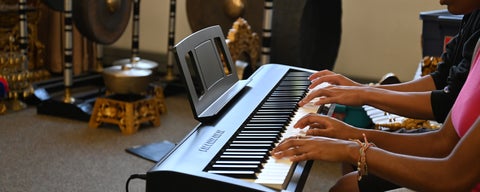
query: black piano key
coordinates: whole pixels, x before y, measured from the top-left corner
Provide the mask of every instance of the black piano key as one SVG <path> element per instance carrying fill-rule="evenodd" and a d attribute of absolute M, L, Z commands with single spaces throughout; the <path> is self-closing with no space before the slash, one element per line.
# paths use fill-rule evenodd
<path fill-rule="evenodd" d="M 262 162 L 265 158 L 265 156 L 261 155 L 221 155 L 219 160 L 257 160 Z"/>
<path fill-rule="evenodd" d="M 237 171 L 231 170 L 233 171 L 227 170 L 209 170 L 208 173 L 213 173 L 227 176 L 237 178 L 244 178 L 255 179 L 257 178 L 255 172 L 253 171 Z"/>
<path fill-rule="evenodd" d="M 301 97 L 275 97 L 273 98 L 269 98 L 267 101 L 267 102 L 278 101 L 276 102 L 281 101 L 299 101 L 303 98 Z"/>
<path fill-rule="evenodd" d="M 219 160 L 215 161 L 215 164 L 237 164 L 239 165 L 244 164 L 261 165 L 262 162 L 257 160 L 248 160 L 242 161 L 226 160 Z"/>
<path fill-rule="evenodd" d="M 257 148 L 268 149 L 270 150 L 272 146 L 272 144 L 249 144 L 237 143 L 233 143 L 229 145 L 229 148 Z"/>
<path fill-rule="evenodd" d="M 266 102 L 262 105 L 261 109 L 264 106 L 295 106 L 299 103 L 296 101 L 269 101 L 271 102 Z"/>
<path fill-rule="evenodd" d="M 259 111 L 255 114 L 262 115 L 273 115 L 271 114 L 286 115 L 293 116 L 293 113 L 290 111 L 276 111 L 278 112 L 270 111 Z"/>
<path fill-rule="evenodd" d="M 269 140 L 235 140 L 231 143 L 236 144 L 273 144 L 276 142 Z"/>
<path fill-rule="evenodd" d="M 222 160 L 215 161 L 215 163 L 211 165 L 211 170 L 222 170 L 226 171 L 231 170 L 235 170 L 252 171 L 257 173 L 260 172 L 263 167 L 263 163 L 267 161 L 264 160 L 265 158 L 259 160 L 255 160 L 255 158 L 248 158 L 237 160 L 233 158 L 226 158 Z"/>
<path fill-rule="evenodd" d="M 287 81 L 306 81 L 310 82 L 310 80 L 308 80 L 309 75 L 307 76 L 287 76 L 282 80 Z"/>
<path fill-rule="evenodd" d="M 301 96 L 305 94 L 305 91 L 303 90 L 277 90 L 275 91 L 270 95 L 274 97 L 293 96 Z"/>
<path fill-rule="evenodd" d="M 295 110 L 297 109 L 291 109 L 287 110 L 283 109 L 274 110 L 268 109 L 262 109 L 257 112 L 257 114 L 262 115 L 287 115 L 291 116 L 295 115 Z"/>
<path fill-rule="evenodd" d="M 249 122 L 249 124 L 266 124 L 279 123 L 283 125 L 289 122 L 289 119 L 283 119 L 280 118 L 276 119 L 251 119 Z"/>
<path fill-rule="evenodd" d="M 283 114 L 277 115 L 261 115 L 257 114 L 252 117 L 253 118 L 286 118 L 290 119 L 291 117 L 292 116 Z"/>
<path fill-rule="evenodd" d="M 264 104 L 272 103 L 277 102 L 295 102 L 295 99 L 299 96 L 287 96 L 283 97 L 272 97 L 267 100 L 264 101 Z M 291 100 L 288 100 L 289 99 Z"/>
<path fill-rule="evenodd" d="M 223 170 L 228 171 L 226 170 L 234 171 L 232 170 L 239 171 L 249 171 L 260 172 L 261 166 L 257 164 L 256 165 L 242 164 L 215 164 L 211 166 L 212 170 Z"/>
<path fill-rule="evenodd" d="M 263 156 L 268 155 L 268 153 L 264 151 L 226 151 L 221 154 L 226 155 L 248 155 L 259 156 L 259 155 Z"/>
<path fill-rule="evenodd" d="M 284 126 L 284 124 L 280 123 L 247 123 L 245 127 L 247 128 L 248 127 L 269 127 L 280 128 Z"/>
<path fill-rule="evenodd" d="M 274 131 L 278 133 L 276 134 L 283 134 L 285 132 L 286 128 L 284 127 L 265 127 L 257 126 L 253 126 L 251 127 L 246 127 L 243 129 L 250 131 Z"/>
<path fill-rule="evenodd" d="M 306 91 L 308 87 L 309 86 L 289 86 L 291 87 L 287 86 L 280 86 L 282 87 L 277 87 L 276 90 L 304 90 Z"/>
<path fill-rule="evenodd" d="M 287 90 L 279 90 L 275 89 L 271 94 L 270 96 L 275 96 L 275 94 L 293 94 L 291 93 L 300 94 L 298 95 L 304 94 L 304 90 L 297 90 L 293 89 Z M 297 86 L 300 87 L 306 87 L 304 86 Z"/>
<path fill-rule="evenodd" d="M 291 117 L 289 116 L 287 116 L 283 114 L 278 115 L 272 114 L 270 114 L 270 117 L 264 116 L 259 116 L 255 115 L 252 117 L 251 117 L 249 121 L 251 122 L 251 120 L 264 120 L 264 121 L 268 120 L 272 120 L 272 121 L 276 120 L 287 119 L 291 119 Z"/>
<path fill-rule="evenodd" d="M 283 133 L 285 129 L 284 127 L 265 127 L 253 126 L 249 126 L 251 127 L 247 127 L 243 128 L 246 130 L 257 131 L 275 131 L 279 133 Z"/>
<path fill-rule="evenodd" d="M 289 71 L 286 75 L 286 77 L 306 77 L 308 78 L 311 74 L 312 76 L 312 73 L 304 71 Z"/>
<path fill-rule="evenodd" d="M 309 81 L 281 81 L 279 85 L 280 86 L 308 86 L 312 83 Z"/>
<path fill-rule="evenodd" d="M 220 171 L 245 171 L 257 173 L 261 172 L 262 167 L 261 164 L 250 165 L 248 164 L 215 164 L 213 165 L 212 165 L 210 170 L 213 171 L 217 171 L 218 174 L 219 172 Z"/>
<path fill-rule="evenodd" d="M 268 156 L 260 156 L 242 155 L 220 155 L 220 157 L 219 161 L 254 161 L 261 161 L 259 162 L 264 163 L 268 160 Z"/>
<path fill-rule="evenodd" d="M 282 135 L 278 132 L 275 133 L 261 134 L 256 133 L 258 134 L 248 133 L 240 133 L 238 136 L 238 138 L 242 139 L 244 137 L 259 137 L 259 139 L 264 139 L 261 137 L 265 137 L 269 138 L 269 137 L 277 139 L 277 140 L 280 139 L 280 135 Z"/>
<path fill-rule="evenodd" d="M 261 109 L 272 108 L 294 108 L 298 106 L 298 102 L 296 101 L 292 102 L 288 101 L 290 102 L 272 102 L 266 103 L 261 106 Z"/>
<path fill-rule="evenodd" d="M 277 109 L 273 110 L 275 109 L 261 109 L 257 111 L 260 113 L 266 113 L 270 112 L 268 113 L 273 114 L 279 113 L 277 114 L 282 114 L 282 112 L 293 113 L 291 110 L 285 109 L 281 109 L 275 110 Z"/>
<path fill-rule="evenodd" d="M 238 135 L 236 138 L 236 140 L 261 140 L 259 141 L 265 140 L 270 141 L 274 140 L 278 140 L 280 138 L 276 135 Z"/>
<path fill-rule="evenodd" d="M 235 152 L 239 151 L 244 152 L 268 152 L 269 150 L 265 148 L 228 148 L 224 151 L 229 152 Z"/>
<path fill-rule="evenodd" d="M 240 165 L 253 165 L 258 167 L 259 168 L 263 168 L 263 166 L 262 161 L 256 160 L 250 160 L 252 159 L 246 160 L 241 160 L 241 161 L 226 159 L 228 160 L 216 160 L 213 165 L 233 165 L 231 166 Z"/>
<path fill-rule="evenodd" d="M 298 107 L 297 103 L 293 104 L 289 103 L 271 103 L 263 105 L 262 105 L 261 109 L 290 109 L 290 110 L 298 108 Z"/>
<path fill-rule="evenodd" d="M 278 131 L 270 130 L 243 130 L 239 133 L 242 134 L 278 134 Z"/>

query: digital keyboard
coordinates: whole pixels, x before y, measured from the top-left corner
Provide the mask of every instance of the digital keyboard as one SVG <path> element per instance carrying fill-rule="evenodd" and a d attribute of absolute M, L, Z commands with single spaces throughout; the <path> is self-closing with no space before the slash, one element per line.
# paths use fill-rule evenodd
<path fill-rule="evenodd" d="M 313 161 L 293 163 L 286 159 L 275 159 L 270 157 L 269 152 L 279 142 L 284 139 L 296 135 L 303 134 L 301 129 L 294 129 L 293 124 L 302 116 L 309 113 L 321 113 L 327 115 L 332 113 L 334 107 L 329 105 L 319 106 L 308 104 L 303 107 L 299 108 L 297 102 L 304 97 L 311 82 L 307 79 L 314 71 L 301 68 L 276 64 L 268 64 L 261 67 L 249 77 L 247 86 L 229 103 L 222 110 L 218 118 L 208 122 L 201 123 L 196 127 L 171 151 L 153 167 L 147 172 L 146 191 L 287 191 L 301 191 L 305 182 Z"/>

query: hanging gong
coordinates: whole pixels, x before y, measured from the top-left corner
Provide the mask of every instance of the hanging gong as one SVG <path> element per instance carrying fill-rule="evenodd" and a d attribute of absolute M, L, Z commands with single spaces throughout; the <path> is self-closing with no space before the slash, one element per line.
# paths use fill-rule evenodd
<path fill-rule="evenodd" d="M 64 0 L 43 0 L 43 3 L 47 5 L 50 8 L 56 11 L 64 12 L 62 11 L 64 11 Z"/>
<path fill-rule="evenodd" d="M 264 1 L 260 0 L 187 0 L 186 2 L 188 22 L 193 32 L 214 25 L 220 25 L 224 34 L 227 35 L 229 30 L 238 17 L 241 17 L 245 19 L 251 27 L 254 32 L 261 35 L 263 24 Z"/>
<path fill-rule="evenodd" d="M 131 0 L 73 0 L 73 16 L 74 22 L 80 33 L 90 40 L 100 44 L 108 45 L 114 43 L 121 37 L 127 26 L 130 19 L 132 3 Z"/>

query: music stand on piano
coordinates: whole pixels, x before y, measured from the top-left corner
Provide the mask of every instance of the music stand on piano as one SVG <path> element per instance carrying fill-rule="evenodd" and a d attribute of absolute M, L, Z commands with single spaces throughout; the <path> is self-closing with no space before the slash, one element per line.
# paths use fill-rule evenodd
<path fill-rule="evenodd" d="M 194 111 L 194 117 L 201 122 L 206 122 L 215 117 L 226 104 L 243 89 L 248 82 L 247 80 L 239 80 L 236 69 L 236 67 L 233 63 L 220 27 L 217 25 L 201 30 L 181 41 L 175 46 L 174 51 L 179 68 L 183 76 L 187 87 L 191 106 Z"/>

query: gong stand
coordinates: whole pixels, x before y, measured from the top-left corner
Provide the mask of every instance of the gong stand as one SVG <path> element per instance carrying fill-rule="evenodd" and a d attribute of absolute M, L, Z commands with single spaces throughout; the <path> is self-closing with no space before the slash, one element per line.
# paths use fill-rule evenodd
<path fill-rule="evenodd" d="M 170 0 L 169 22 L 168 35 L 167 59 L 167 72 L 165 78 L 166 81 L 171 81 L 175 80 L 175 77 L 173 73 L 173 68 L 174 56 L 173 52 L 175 33 L 175 26 L 176 20 L 175 22 L 176 16 L 176 0 Z"/>
<path fill-rule="evenodd" d="M 46 100 L 42 102 L 37 105 L 37 113 L 40 114 L 50 115 L 74 119 L 79 120 L 88 121 L 90 117 L 91 111 L 91 101 L 85 101 L 77 100 L 72 96 L 73 78 L 73 38 L 72 5 L 72 0 L 64 0 L 64 33 L 65 37 L 64 46 L 64 94 L 62 99 L 55 98 L 51 98 Z"/>
<path fill-rule="evenodd" d="M 114 62 L 113 65 L 131 65 L 131 67 L 136 68 L 143 69 L 147 69 L 152 70 L 155 74 L 158 70 L 158 63 L 157 63 L 153 61 L 142 59 L 139 56 L 139 33 L 140 27 L 139 29 L 140 11 L 140 0 L 133 0 L 133 17 L 132 36 L 131 53 L 131 57 L 132 58 L 119 60 Z"/>
<path fill-rule="evenodd" d="M 65 0 L 65 4 L 64 30 L 65 35 L 64 56 L 64 74 L 65 94 L 63 100 L 64 103 L 69 103 L 71 104 L 75 102 L 75 97 L 74 99 L 71 93 L 71 89 L 73 85 L 73 54 L 72 56 L 73 50 L 73 37 L 72 6 L 73 0 Z"/>
<path fill-rule="evenodd" d="M 21 54 L 25 57 L 24 61 L 23 68 L 24 71 L 28 70 L 28 36 L 27 25 L 28 27 L 26 11 L 27 7 L 27 1 L 25 0 L 19 0 L 19 12 L 20 32 L 20 50 Z"/>
<path fill-rule="evenodd" d="M 179 79 L 177 75 L 174 74 L 174 55 L 173 51 L 175 40 L 175 35 L 176 13 L 176 0 L 170 0 L 169 17 L 168 35 L 167 50 L 167 59 L 166 74 L 161 79 L 161 83 L 164 88 L 165 95 L 177 94 L 175 93 L 183 92 L 185 89 L 183 82 Z"/>
<path fill-rule="evenodd" d="M 15 111 L 27 108 L 27 104 L 20 100 L 21 94 L 27 94 L 27 90 L 30 85 L 27 78 L 28 68 L 28 38 L 27 25 L 28 27 L 27 18 L 27 4 L 26 0 L 19 0 L 19 7 L 18 11 L 19 19 L 19 35 L 20 43 L 19 41 L 20 53 L 20 62 L 23 62 L 17 64 L 21 65 L 16 69 L 14 73 L 17 73 L 17 78 L 11 78 L 10 80 L 12 85 L 10 85 L 12 88 L 11 92 L 13 93 L 13 99 L 11 103 L 11 108 Z M 12 54 L 13 52 L 13 48 L 11 48 Z"/>
<path fill-rule="evenodd" d="M 261 64 L 266 64 L 270 62 L 270 54 L 271 48 L 270 50 L 271 44 L 272 23 L 273 13 L 273 0 L 265 0 L 264 11 L 263 27 L 262 40 L 261 60 Z"/>

